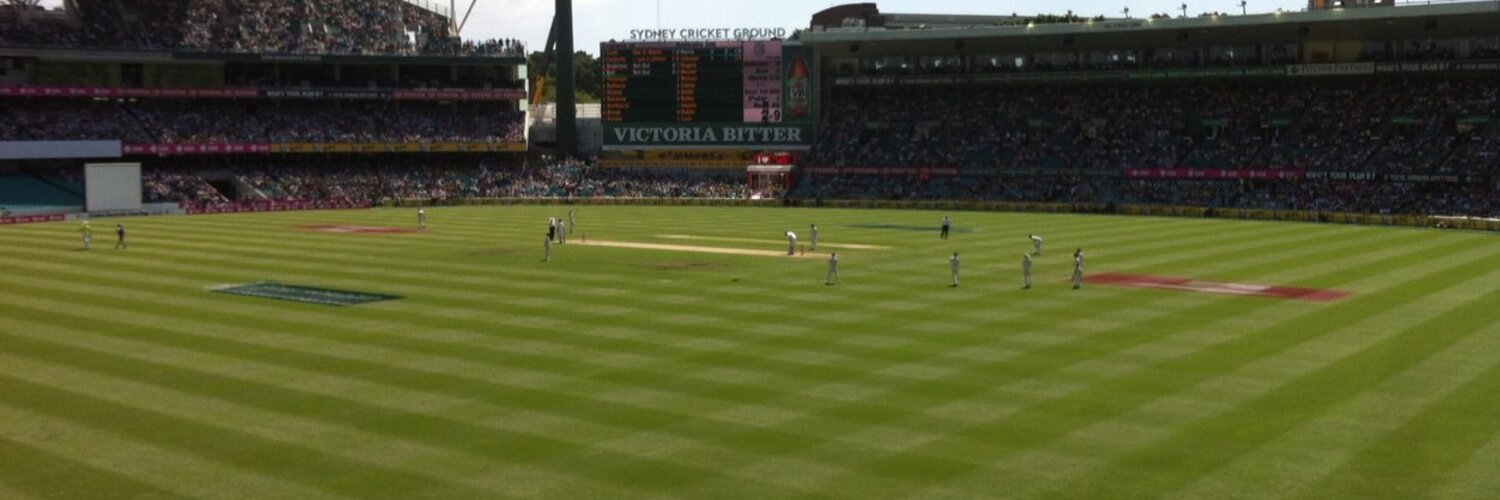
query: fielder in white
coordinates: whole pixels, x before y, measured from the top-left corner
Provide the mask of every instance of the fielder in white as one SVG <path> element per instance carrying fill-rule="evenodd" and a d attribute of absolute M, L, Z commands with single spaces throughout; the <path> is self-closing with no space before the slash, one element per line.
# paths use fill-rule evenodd
<path fill-rule="evenodd" d="M 1023 254 L 1023 258 L 1021 264 L 1023 275 L 1023 289 L 1030 289 L 1032 286 L 1032 258 L 1030 254 Z"/>
<path fill-rule="evenodd" d="M 1039 256 L 1042 254 L 1043 244 L 1043 239 L 1035 234 L 1029 236 L 1034 248 L 1033 254 Z"/>
<path fill-rule="evenodd" d="M 419 208 L 417 215 L 417 220 L 419 229 L 426 229 L 426 218 L 425 209 Z"/>
<path fill-rule="evenodd" d="M 563 220 L 560 216 L 556 221 L 557 227 L 558 244 L 566 244 L 567 231 Z"/>
<path fill-rule="evenodd" d="M 550 262 L 550 252 L 552 244 L 552 235 L 547 235 L 544 239 L 544 257 L 543 262 Z"/>
<path fill-rule="evenodd" d="M 576 209 L 570 209 L 568 213 L 568 232 L 573 232 L 576 228 Z"/>
<path fill-rule="evenodd" d="M 950 259 L 951 279 L 951 286 L 955 287 L 959 286 L 959 277 L 960 261 L 959 254 L 955 252 Z"/>
<path fill-rule="evenodd" d="M 83 250 L 90 250 L 91 245 L 92 229 L 89 221 L 82 221 L 80 227 L 80 233 L 82 238 Z"/>
<path fill-rule="evenodd" d="M 789 245 L 787 255 L 790 256 L 795 255 L 795 251 L 797 242 L 797 234 L 791 231 L 787 231 L 785 234 L 788 239 L 788 243 Z"/>
<path fill-rule="evenodd" d="M 836 253 L 832 253 L 828 262 L 829 267 L 828 270 L 828 274 L 825 283 L 827 285 L 835 285 L 841 282 L 838 272 L 838 258 Z"/>
<path fill-rule="evenodd" d="M 1074 258 L 1074 267 L 1072 281 L 1074 290 L 1081 288 L 1083 281 L 1083 273 L 1084 257 L 1081 248 L 1080 248 L 1075 251 Z"/>
<path fill-rule="evenodd" d="M 811 224 L 810 231 L 810 236 L 811 250 L 817 251 L 818 246 L 818 237 L 819 233 L 816 224 Z"/>

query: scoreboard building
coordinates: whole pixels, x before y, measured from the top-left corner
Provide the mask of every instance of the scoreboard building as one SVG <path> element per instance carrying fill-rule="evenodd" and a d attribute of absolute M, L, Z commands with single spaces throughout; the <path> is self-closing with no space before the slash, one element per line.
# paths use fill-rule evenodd
<path fill-rule="evenodd" d="M 722 41 L 640 41 L 603 43 L 600 50 L 604 87 L 602 103 L 603 151 L 600 164 L 607 167 L 744 168 L 760 154 L 785 158 L 788 153 L 808 150 L 813 140 L 817 103 L 815 88 L 817 79 L 816 60 L 808 47 L 775 39 Z"/>

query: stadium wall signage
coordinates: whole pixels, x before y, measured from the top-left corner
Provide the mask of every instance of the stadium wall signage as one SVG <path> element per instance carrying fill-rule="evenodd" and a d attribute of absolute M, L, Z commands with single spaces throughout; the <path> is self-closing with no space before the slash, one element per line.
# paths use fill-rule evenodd
<path fill-rule="evenodd" d="M 897 167 L 807 167 L 802 170 L 811 175 L 853 175 L 886 176 L 951 177 L 959 175 L 959 170 L 955 168 L 919 168 Z"/>
<path fill-rule="evenodd" d="M 490 65 L 518 65 L 526 62 L 524 57 L 508 55 L 504 56 L 488 55 L 452 56 L 420 55 L 363 55 L 347 54 L 343 55 L 238 53 L 205 52 L 191 51 L 175 51 L 170 54 L 170 59 L 194 61 L 268 62 L 319 63 L 398 64 Z"/>
<path fill-rule="evenodd" d="M 0 160 L 70 159 L 93 158 L 118 158 L 121 154 L 122 147 L 119 140 L 79 140 L 77 141 L 0 141 Z"/>
<path fill-rule="evenodd" d="M 1298 170 L 1256 170 L 1222 169 L 1137 169 L 1123 169 L 1120 176 L 1125 178 L 1148 179 L 1200 179 L 1204 180 L 1227 179 L 1301 179 L 1306 177 L 1306 172 Z"/>
<path fill-rule="evenodd" d="M 623 148 L 701 146 L 740 147 L 769 149 L 786 148 L 806 148 L 813 138 L 811 124 L 779 124 L 771 125 L 749 124 L 606 124 L 604 132 L 604 143 L 606 147 Z"/>
<path fill-rule="evenodd" d="M 785 39 L 789 32 L 784 28 L 755 28 L 743 27 L 741 28 L 691 28 L 669 29 L 633 29 L 629 31 L 630 40 L 647 41 L 669 41 L 744 40 L 767 39 L 774 38 Z"/>
<path fill-rule="evenodd" d="M 1370 75 L 1376 73 L 1376 63 L 1332 63 L 1330 64 L 1313 64 L 1295 65 L 1287 67 L 1286 74 L 1290 76 L 1300 76 L 1305 77 L 1316 76 Z"/>
<path fill-rule="evenodd" d="M 293 89 L 217 88 L 133 88 L 70 86 L 0 86 L 0 97 L 126 97 L 149 98 L 284 98 L 307 99 L 437 100 L 480 101 L 514 101 L 526 98 L 525 92 L 517 89 L 505 90 L 315 90 Z"/>
<path fill-rule="evenodd" d="M 285 153 L 296 154 L 321 153 L 515 153 L 527 151 L 527 144 L 523 142 L 503 143 L 479 142 L 394 143 L 382 142 L 363 142 L 359 143 L 272 143 L 238 144 L 217 143 L 203 144 L 125 144 L 120 146 L 120 155 L 153 155 L 158 156 Z"/>
<path fill-rule="evenodd" d="M 34 215 L 18 216 L 0 217 L 0 225 L 21 224 L 32 223 L 53 222 L 66 220 L 66 214 L 47 214 L 43 215 Z"/>

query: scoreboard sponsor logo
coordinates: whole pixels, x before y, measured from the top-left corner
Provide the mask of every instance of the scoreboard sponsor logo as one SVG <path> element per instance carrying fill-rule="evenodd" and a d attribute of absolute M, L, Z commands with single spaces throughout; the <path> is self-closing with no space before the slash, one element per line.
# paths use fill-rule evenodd
<path fill-rule="evenodd" d="M 670 41 L 702 41 L 725 40 L 750 40 L 775 38 L 784 39 L 789 35 L 788 30 L 784 28 L 774 27 L 752 28 L 754 27 L 723 28 L 687 27 L 675 29 L 633 29 L 629 31 L 631 40 Z"/>
<path fill-rule="evenodd" d="M 738 124 L 724 125 L 623 125 L 609 127 L 606 133 L 607 144 L 619 146 L 728 145 L 761 146 L 802 145 L 812 140 L 809 127 L 794 125 L 773 125 L 769 126 Z"/>
<path fill-rule="evenodd" d="M 1287 74 L 1291 76 L 1324 76 L 1347 75 L 1368 75 L 1376 73 L 1376 63 L 1330 63 L 1328 64 L 1315 64 L 1295 65 L 1288 67 Z"/>

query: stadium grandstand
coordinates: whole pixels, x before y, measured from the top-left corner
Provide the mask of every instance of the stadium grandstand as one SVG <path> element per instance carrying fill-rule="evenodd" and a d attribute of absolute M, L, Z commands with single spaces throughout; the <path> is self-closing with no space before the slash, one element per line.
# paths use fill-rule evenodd
<path fill-rule="evenodd" d="M 807 198 L 973 199 L 1291 209 L 1322 211 L 1496 216 L 1496 159 L 1500 152 L 1500 83 L 1500 7 L 1493 1 L 1329 9 L 1242 15 L 1216 13 L 1085 19 L 1071 14 L 1050 16 L 954 16 L 882 13 L 875 4 L 843 5 L 816 13 L 801 40 L 816 49 L 825 73 L 819 135 L 793 196 Z"/>
<path fill-rule="evenodd" d="M 83 162 L 111 158 L 145 163 L 144 201 L 166 211 L 210 205 L 223 209 L 269 203 L 287 191 L 275 188 L 260 189 L 245 180 L 275 162 L 290 170 L 311 163 L 386 169 L 415 164 L 451 170 L 490 165 L 521 166 L 527 147 L 525 127 L 526 74 L 523 44 L 515 40 L 466 40 L 458 37 L 446 5 L 402 0 L 357 0 L 326 2 L 273 2 L 248 0 L 136 1 L 78 0 L 50 10 L 28 1 L 0 4 L 0 166 L 7 192 L 42 193 L 30 186 L 49 186 L 46 195 L 0 198 L 13 214 L 80 210 L 83 206 Z M 370 202 L 378 194 L 411 193 L 409 189 L 348 193 L 334 189 L 326 200 Z M 340 184 L 333 169 L 326 185 Z M 164 201 L 184 202 L 175 209 Z"/>
<path fill-rule="evenodd" d="M 332 1 L 206 0 L 75 0 L 58 9 L 45 9 L 34 3 L 12 2 L 0 7 L 0 47 L 50 49 L 169 50 L 211 53 L 426 56 L 513 57 L 524 55 L 524 46 L 517 40 L 462 40 L 457 37 L 448 7 L 431 0 L 336 0 Z"/>

